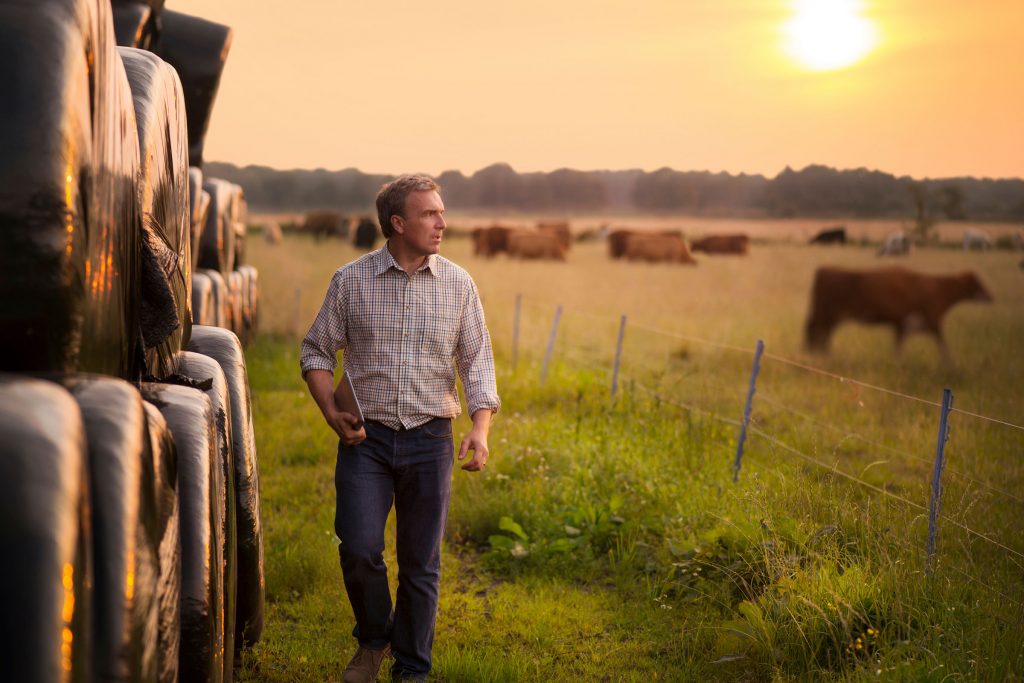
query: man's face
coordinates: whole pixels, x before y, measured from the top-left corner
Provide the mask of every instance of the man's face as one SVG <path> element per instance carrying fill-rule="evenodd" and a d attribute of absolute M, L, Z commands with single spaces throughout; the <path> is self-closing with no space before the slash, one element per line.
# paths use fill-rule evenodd
<path fill-rule="evenodd" d="M 399 222 L 402 239 L 411 252 L 418 256 L 426 256 L 439 253 L 443 230 L 447 227 L 443 217 L 445 209 L 440 196 L 435 190 L 411 192 L 406 198 L 404 214 Z"/>

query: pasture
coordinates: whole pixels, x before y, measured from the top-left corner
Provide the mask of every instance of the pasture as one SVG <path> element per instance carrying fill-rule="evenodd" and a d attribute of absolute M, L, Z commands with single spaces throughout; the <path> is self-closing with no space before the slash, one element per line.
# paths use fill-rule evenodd
<path fill-rule="evenodd" d="M 602 242 L 575 243 L 565 264 L 475 258 L 469 239 L 447 239 L 441 253 L 467 268 L 479 286 L 495 347 L 503 406 L 491 432 L 492 465 L 479 477 L 456 470 L 435 649 L 435 681 L 863 680 L 1015 680 L 1024 672 L 1019 644 L 1024 636 L 1024 430 L 969 414 L 1023 424 L 1024 277 L 1018 252 L 927 249 L 884 262 L 935 273 L 975 269 L 995 299 L 991 304 L 962 303 L 950 311 L 944 325 L 952 362 L 946 365 L 931 338 L 912 335 L 897 356 L 889 330 L 849 324 L 838 329 L 828 358 L 801 350 L 812 273 L 818 265 L 881 266 L 871 247 L 808 247 L 809 226 L 773 224 L 755 237 L 749 257 L 697 256 L 697 267 L 611 262 Z M 247 249 L 263 283 L 261 336 L 249 354 L 264 507 L 268 612 L 265 638 L 243 662 L 241 680 L 338 680 L 354 644 L 332 536 L 334 440 L 298 377 L 298 339 L 313 319 L 334 268 L 359 255 L 349 244 L 290 235 L 277 247 L 253 238 Z M 947 448 L 936 559 L 931 574 L 924 574 L 929 494 L 939 423 L 937 403 L 945 386 L 956 395 Z M 766 344 L 739 483 L 733 484 L 731 470 L 756 339 Z M 618 395 L 608 395 L 621 314 L 627 317 Z M 545 382 L 539 378 L 557 305 L 563 312 Z M 513 325 L 516 296 L 522 297 L 519 343 L 513 369 Z"/>

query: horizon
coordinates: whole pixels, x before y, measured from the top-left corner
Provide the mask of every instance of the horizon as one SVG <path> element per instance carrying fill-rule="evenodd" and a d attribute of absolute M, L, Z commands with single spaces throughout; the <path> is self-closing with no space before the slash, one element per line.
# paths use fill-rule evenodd
<path fill-rule="evenodd" d="M 665 166 L 650 169 L 638 168 L 575 168 L 566 166 L 547 170 L 521 170 L 504 161 L 496 161 L 469 172 L 459 169 L 445 169 L 438 173 L 423 173 L 435 179 L 446 173 L 457 172 L 468 178 L 483 170 L 494 166 L 503 165 L 509 166 L 516 174 L 548 174 L 558 171 L 567 170 L 585 173 L 620 173 L 631 172 L 652 173 L 666 169 L 675 172 L 717 175 L 761 177 L 771 181 L 787 170 L 799 173 L 811 167 L 827 168 L 839 172 L 864 171 L 892 176 L 898 180 L 906 178 L 917 181 L 937 181 L 966 179 L 994 181 L 1024 181 L 1024 176 L 990 176 L 968 175 L 934 176 L 915 176 L 904 174 L 897 174 L 883 169 L 863 167 L 841 168 L 820 163 L 812 163 L 799 167 L 788 165 L 772 175 L 762 173 L 717 171 L 705 169 L 688 169 Z M 205 161 L 205 164 L 227 164 L 240 169 L 251 168 L 263 168 L 278 172 L 316 172 L 339 173 L 347 171 L 354 171 L 367 175 L 399 176 L 405 173 L 421 173 L 421 171 L 404 171 L 400 173 L 368 171 L 354 166 L 336 168 L 318 167 L 301 167 L 281 168 L 259 163 L 241 164 L 218 159 Z"/>

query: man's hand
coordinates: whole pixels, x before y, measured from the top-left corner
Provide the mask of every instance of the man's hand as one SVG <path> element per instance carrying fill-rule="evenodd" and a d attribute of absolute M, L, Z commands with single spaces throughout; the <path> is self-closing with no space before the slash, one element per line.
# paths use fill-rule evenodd
<path fill-rule="evenodd" d="M 366 434 L 364 426 L 360 425 L 357 430 L 356 425 L 359 419 L 354 415 L 348 412 L 334 410 L 336 411 L 329 411 L 325 416 L 326 421 L 337 434 L 343 443 L 349 446 L 353 446 L 361 442 L 366 439 Z"/>
<path fill-rule="evenodd" d="M 492 411 L 488 409 L 480 409 L 475 412 L 472 417 L 474 425 L 470 431 L 462 440 L 457 460 L 463 460 L 471 450 L 474 454 L 469 461 L 461 466 L 463 470 L 476 472 L 483 469 L 486 464 L 489 454 L 487 442 Z"/>

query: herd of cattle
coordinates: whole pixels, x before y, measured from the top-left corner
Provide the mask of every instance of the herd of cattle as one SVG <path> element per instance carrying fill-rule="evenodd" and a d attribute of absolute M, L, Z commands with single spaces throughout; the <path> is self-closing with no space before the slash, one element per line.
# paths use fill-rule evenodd
<path fill-rule="evenodd" d="M 606 240 L 610 258 L 630 261 L 679 263 L 692 265 L 696 263 L 690 252 L 743 255 L 749 251 L 749 237 L 743 234 L 713 235 L 691 242 L 688 247 L 680 230 L 655 231 L 618 229 L 601 231 L 595 235 Z M 573 241 L 568 222 L 539 222 L 533 230 L 496 225 L 477 228 L 472 233 L 475 255 L 490 258 L 503 253 L 513 258 L 528 259 L 545 259 L 565 261 Z"/>

